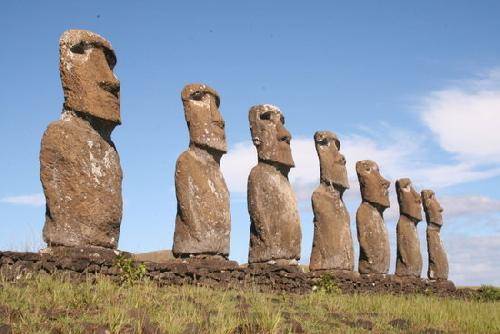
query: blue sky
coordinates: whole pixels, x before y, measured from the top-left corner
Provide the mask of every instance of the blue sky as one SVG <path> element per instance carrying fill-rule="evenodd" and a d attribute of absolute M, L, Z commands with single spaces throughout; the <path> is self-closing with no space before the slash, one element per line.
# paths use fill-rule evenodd
<path fill-rule="evenodd" d="M 442 234 L 450 259 L 450 277 L 458 284 L 500 284 L 500 269 L 496 262 L 500 256 L 500 43 L 500 3 L 493 1 L 422 1 L 410 4 L 398 1 L 336 3 L 332 1 L 303 2 L 279 1 L 216 1 L 165 2 L 105 1 L 1 1 L 0 6 L 0 26 L 3 36 L 0 58 L 0 150 L 0 249 L 35 249 L 42 246 L 41 231 L 44 220 L 44 205 L 39 175 L 38 157 L 41 137 L 47 125 L 60 117 L 63 99 L 58 69 L 58 39 L 64 30 L 72 28 L 93 30 L 108 39 L 116 50 L 118 61 L 115 71 L 121 82 L 121 109 L 123 124 L 114 130 L 113 139 L 119 152 L 124 173 L 123 187 L 124 207 L 120 248 L 131 252 L 171 248 L 176 206 L 173 179 L 175 160 L 189 143 L 179 92 L 189 82 L 205 82 L 219 91 L 230 150 L 221 163 L 231 194 L 232 226 L 231 258 L 245 263 L 248 250 L 249 219 L 246 207 L 246 181 L 250 168 L 256 163 L 256 155 L 250 142 L 247 113 L 251 105 L 269 103 L 279 106 L 285 114 L 287 127 L 293 135 L 292 150 L 297 166 L 289 176 L 299 199 L 303 232 L 302 259 L 307 263 L 312 243 L 312 219 L 310 196 L 318 181 L 319 169 L 312 138 L 316 130 L 331 130 L 339 135 L 348 164 L 351 188 L 345 195 L 354 229 L 355 211 L 360 201 L 354 166 L 356 160 L 371 159 L 379 163 L 382 174 L 393 181 L 402 177 L 410 177 L 418 190 L 429 187 L 435 190 L 445 210 L 445 223 Z M 394 242 L 397 205 L 393 204 L 386 214 L 389 233 Z M 425 221 L 418 225 L 425 259 Z M 393 243 L 391 263 L 394 267 L 396 249 Z M 392 183 L 391 196 L 396 194 Z"/>

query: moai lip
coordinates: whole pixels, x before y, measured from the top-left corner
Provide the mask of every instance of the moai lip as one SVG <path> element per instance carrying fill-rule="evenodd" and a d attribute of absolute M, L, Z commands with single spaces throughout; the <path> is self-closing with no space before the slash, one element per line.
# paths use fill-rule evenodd
<path fill-rule="evenodd" d="M 220 100 L 219 96 L 215 90 L 204 84 L 190 84 L 183 89 L 181 96 L 190 137 L 189 148 L 180 155 L 176 163 L 175 178 L 175 184 L 178 206 L 175 225 L 173 252 L 174 256 L 179 257 L 210 256 L 221 256 L 225 258 L 229 255 L 230 239 L 230 214 L 229 193 L 224 179 L 220 169 L 220 159 L 227 149 L 223 118 L 219 110 Z"/>
<path fill-rule="evenodd" d="M 258 153 L 258 163 L 251 171 L 248 181 L 248 208 L 251 220 L 250 237 L 249 263 L 284 263 L 296 264 L 300 257 L 301 230 L 296 198 L 288 179 L 288 172 L 294 165 L 290 147 L 291 136 L 284 126 L 284 118 L 279 108 L 271 105 L 258 105 L 251 108 L 249 112 L 249 120 L 252 139 Z"/>
<path fill-rule="evenodd" d="M 122 200 L 121 191 L 122 173 L 119 156 L 110 137 L 114 127 L 120 123 L 119 96 L 119 82 L 113 72 L 116 61 L 116 56 L 109 42 L 93 32 L 82 30 L 68 30 L 62 34 L 60 41 L 60 70 L 65 99 L 61 120 L 51 123 L 43 135 L 40 153 L 40 176 L 46 199 L 46 219 L 43 231 L 43 238 L 49 246 L 67 246 L 76 247 L 95 246 L 115 249 L 118 243 L 122 213 Z"/>
<path fill-rule="evenodd" d="M 449 268 L 447 256 L 440 235 L 440 231 L 442 227 L 443 223 L 442 213 L 443 209 L 437 199 L 434 192 L 431 190 L 422 190 L 421 195 L 427 223 L 426 237 L 427 241 L 428 255 L 429 263 L 427 275 L 429 279 L 436 280 L 444 280 L 448 279 Z"/>
<path fill-rule="evenodd" d="M 390 261 L 390 248 L 387 229 L 383 216 L 383 211 L 389 207 L 389 201 L 388 190 L 390 182 L 383 178 L 380 173 L 378 165 L 374 162 L 369 160 L 365 160 L 356 162 L 356 170 L 360 186 L 362 202 L 356 213 L 356 220 L 358 239 L 360 247 L 358 271 L 362 274 L 384 274 L 388 273 Z"/>
<path fill-rule="evenodd" d="M 396 180 L 396 190 L 400 211 L 400 217 L 397 226 L 397 257 L 395 274 L 399 276 L 405 276 L 420 277 L 422 269 L 422 258 L 420 250 L 420 243 L 417 231 L 417 224 L 422 220 L 421 207 L 421 197 L 415 190 L 412 185 L 411 180 L 407 178 Z"/>
<path fill-rule="evenodd" d="M 344 191 L 349 187 L 347 175 L 346 162 L 344 157 L 340 152 L 340 141 L 334 133 L 329 131 L 317 131 L 314 136 L 315 145 L 320 163 L 320 184 L 312 194 L 312 204 L 314 216 L 314 233 L 312 250 L 310 260 L 310 270 L 327 270 L 331 269 L 352 271 L 354 267 L 354 256 L 353 245 L 350 227 L 350 217 L 342 198 Z"/>

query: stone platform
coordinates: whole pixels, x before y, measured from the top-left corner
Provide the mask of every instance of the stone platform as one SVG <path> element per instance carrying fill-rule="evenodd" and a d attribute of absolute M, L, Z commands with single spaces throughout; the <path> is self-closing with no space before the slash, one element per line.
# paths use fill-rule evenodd
<path fill-rule="evenodd" d="M 107 276 L 119 282 L 123 274 L 117 263 L 118 258 L 130 258 L 131 264 L 137 266 L 143 263 L 146 270 L 145 276 L 161 285 L 181 285 L 188 284 L 213 287 L 244 289 L 253 289 L 265 292 L 309 293 L 315 290 L 324 275 L 329 275 L 331 281 L 345 293 L 364 293 L 383 292 L 397 294 L 417 293 L 453 296 L 457 291 L 452 281 L 432 281 L 418 278 L 400 277 L 392 275 L 361 275 L 356 272 L 326 271 L 304 272 L 300 266 L 285 266 L 264 264 L 258 265 L 240 265 L 236 262 L 219 259 L 205 258 L 175 259 L 160 263 L 133 261 L 130 253 L 106 250 L 81 248 L 71 249 L 61 248 L 39 253 L 0 252 L 0 274 L 7 280 L 21 279 L 35 273 L 64 274 L 77 279 L 83 279 L 97 275 Z"/>

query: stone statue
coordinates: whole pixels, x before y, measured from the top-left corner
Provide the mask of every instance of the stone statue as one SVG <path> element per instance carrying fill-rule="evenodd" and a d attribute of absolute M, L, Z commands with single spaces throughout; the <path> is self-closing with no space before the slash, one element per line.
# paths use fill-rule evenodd
<path fill-rule="evenodd" d="M 219 110 L 220 99 L 218 93 L 209 86 L 202 84 L 191 84 L 184 87 L 181 95 L 190 137 L 189 148 L 180 155 L 176 163 L 175 178 L 175 183 L 177 202 L 177 212 L 172 253 L 177 257 L 206 256 L 220 256 L 226 259 L 229 254 L 230 242 L 230 214 L 229 193 L 224 179 L 220 169 L 220 159 L 227 151 L 225 132 L 225 124 Z"/>
<path fill-rule="evenodd" d="M 340 141 L 334 133 L 327 131 L 320 131 L 315 133 L 314 140 L 320 163 L 320 185 L 314 192 L 312 196 L 312 204 L 314 215 L 314 236 L 309 268 L 315 270 L 331 269 L 352 271 L 354 267 L 354 255 L 349 214 L 342 198 L 344 191 L 349 188 L 345 158 L 340 152 Z"/>
<path fill-rule="evenodd" d="M 40 156 L 40 167 L 41 179 L 46 199 L 46 221 L 43 230 L 43 237 L 48 246 L 97 246 L 114 249 L 118 243 L 122 213 L 122 201 L 121 190 L 122 174 L 118 153 L 110 137 L 115 126 L 121 124 L 119 94 L 121 84 L 113 72 L 116 61 L 114 50 L 109 42 L 93 32 L 82 30 L 68 30 L 60 37 L 60 73 L 65 99 L 61 119 L 49 125 L 42 138 Z"/>
<path fill-rule="evenodd" d="M 421 195 L 427 223 L 427 229 L 426 233 L 429 262 L 427 277 L 433 280 L 447 280 L 449 270 L 447 256 L 440 235 L 440 231 L 443 224 L 442 214 L 443 210 L 438 201 L 433 190 L 422 190 Z"/>
<path fill-rule="evenodd" d="M 384 274 L 388 273 L 390 262 L 390 248 L 387 229 L 383 217 L 383 211 L 390 206 L 388 191 L 390 182 L 383 178 L 380 173 L 378 165 L 374 162 L 369 160 L 365 160 L 356 162 L 356 170 L 360 186 L 362 202 L 357 211 L 356 218 L 358 240 L 360 245 L 359 263 L 358 270 L 361 274 L 368 274 L 373 273 Z"/>
<path fill-rule="evenodd" d="M 421 205 L 421 199 L 419 194 L 414 189 L 409 178 L 404 178 L 396 181 L 396 190 L 400 212 L 400 217 L 397 226 L 397 257 L 395 274 L 399 276 L 407 276 L 420 277 L 422 269 L 422 258 L 420 250 L 420 243 L 417 231 L 417 224 L 422 220 Z"/>
<path fill-rule="evenodd" d="M 300 219 L 295 195 L 288 180 L 289 169 L 295 166 L 291 153 L 290 144 L 291 136 L 284 126 L 284 116 L 276 106 L 266 104 L 252 107 L 249 112 L 249 120 L 252 139 L 258 154 L 258 163 L 251 171 L 248 181 L 248 206 L 251 222 L 249 258 L 249 263 L 261 263 L 296 264 L 300 257 L 301 234 Z"/>

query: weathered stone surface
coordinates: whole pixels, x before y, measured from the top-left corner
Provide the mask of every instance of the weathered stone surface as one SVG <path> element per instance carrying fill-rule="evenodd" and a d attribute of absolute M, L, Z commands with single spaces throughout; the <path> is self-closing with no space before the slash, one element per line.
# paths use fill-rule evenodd
<path fill-rule="evenodd" d="M 113 72 L 116 61 L 115 53 L 110 43 L 99 35 L 85 30 L 68 30 L 62 34 L 59 45 L 60 57 L 60 74 L 65 97 L 64 110 L 71 110 L 81 112 L 116 124 L 121 124 L 119 95 L 120 84 Z"/>
<path fill-rule="evenodd" d="M 120 123 L 119 114 L 119 82 L 112 72 L 116 59 L 109 43 L 98 35 L 87 31 L 69 30 L 62 35 L 60 43 L 61 62 L 60 66 L 62 83 L 65 95 L 64 108 L 61 119 L 49 125 L 42 138 L 40 156 L 40 169 L 41 179 L 46 199 L 46 220 L 43 232 L 44 239 L 49 246 L 96 246 L 117 248 L 122 212 L 122 203 L 121 190 L 122 174 L 119 157 L 110 135 L 115 126 Z"/>
<path fill-rule="evenodd" d="M 251 221 L 250 236 L 249 263 L 283 261 L 295 264 L 300 258 L 300 249 L 301 237 L 300 218 L 297 206 L 296 198 L 288 179 L 289 170 L 294 166 L 290 148 L 291 134 L 284 128 L 284 116 L 277 107 L 270 105 L 258 105 L 251 108 L 249 112 L 249 119 L 252 139 L 258 153 L 258 164 L 251 171 L 248 181 L 248 207 Z"/>
<path fill-rule="evenodd" d="M 420 277 L 422 269 L 422 258 L 420 250 L 420 243 L 417 231 L 417 224 L 422 220 L 421 205 L 421 200 L 420 196 L 413 187 L 411 181 L 407 178 L 396 180 L 396 190 L 400 211 L 400 217 L 397 226 L 397 257 L 395 274 L 399 276 L 409 276 Z"/>
<path fill-rule="evenodd" d="M 443 210 L 438 201 L 433 190 L 422 190 L 421 195 L 427 223 L 427 228 L 426 233 L 428 253 L 429 263 L 427 277 L 434 280 L 438 279 L 443 280 L 447 280 L 449 269 L 447 257 L 440 235 L 440 231 L 443 224 L 442 214 Z"/>
<path fill-rule="evenodd" d="M 374 273 L 388 273 L 390 262 L 390 248 L 387 229 L 383 217 L 383 211 L 390 206 L 388 192 L 390 182 L 383 178 L 380 173 L 378 165 L 374 162 L 369 160 L 365 160 L 356 162 L 356 170 L 360 186 L 362 202 L 357 211 L 356 218 L 357 232 L 360 249 L 358 271 L 363 274 Z"/>
<path fill-rule="evenodd" d="M 345 190 L 349 188 L 345 158 L 340 152 L 340 141 L 334 133 L 327 131 L 319 131 L 314 134 L 315 145 L 320 162 L 320 185 L 314 192 L 312 196 L 312 204 L 314 215 L 314 232 L 313 243 L 309 266 L 310 270 L 336 269 L 353 271 L 354 267 L 354 255 L 352 238 L 351 234 L 349 213 L 343 201 L 342 196 Z"/>
<path fill-rule="evenodd" d="M 185 87 L 181 94 L 190 136 L 190 142 L 189 149 L 181 154 L 177 161 L 175 175 L 175 183 L 178 206 L 174 234 L 173 254 L 177 257 L 184 257 L 198 255 L 219 255 L 227 257 L 229 253 L 230 239 L 230 216 L 229 193 L 224 179 L 220 169 L 220 159 L 227 149 L 224 126 L 224 121 L 219 111 L 219 95 L 211 88 L 202 84 L 192 84 Z"/>
<path fill-rule="evenodd" d="M 208 257 L 204 259 L 195 258 L 183 259 L 174 259 L 164 263 L 154 263 L 148 262 L 144 264 L 146 269 L 145 276 L 159 285 L 182 285 L 189 284 L 227 289 L 232 288 L 240 290 L 279 291 L 291 293 L 309 293 L 315 290 L 322 277 L 327 274 L 334 284 L 345 293 L 419 293 L 427 294 L 432 293 L 445 296 L 455 296 L 461 298 L 473 298 L 478 292 L 474 290 L 463 291 L 456 289 L 452 282 L 445 280 L 426 280 L 414 277 L 403 277 L 380 274 L 373 274 L 361 275 L 357 272 L 338 270 L 329 270 L 315 271 L 307 273 L 303 272 L 299 266 L 262 264 L 252 264 L 247 267 L 239 266 L 236 262 Z M 77 257 L 63 257 L 59 255 L 32 253 L 0 252 L 0 273 L 5 280 L 12 281 L 31 277 L 33 273 L 46 273 L 46 264 L 51 264 L 53 269 L 50 273 L 56 275 L 62 274 L 66 277 L 78 281 L 85 281 L 97 274 L 105 276 L 119 283 L 123 274 L 117 266 L 116 258 L 103 259 L 93 256 L 86 257 L 78 251 Z M 133 262 L 132 266 L 138 266 L 141 262 Z"/>
<path fill-rule="evenodd" d="M 173 259 L 174 257 L 171 250 L 160 250 L 162 251 L 157 251 L 142 253 L 136 253 L 132 254 L 133 259 L 137 261 L 148 262 L 164 263 L 169 261 Z"/>

